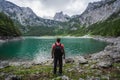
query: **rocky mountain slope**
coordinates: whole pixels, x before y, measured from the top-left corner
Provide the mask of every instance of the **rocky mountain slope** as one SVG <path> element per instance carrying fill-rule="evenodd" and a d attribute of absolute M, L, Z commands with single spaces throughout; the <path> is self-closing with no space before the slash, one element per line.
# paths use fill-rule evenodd
<path fill-rule="evenodd" d="M 81 25 L 82 24 L 84 24 L 88 26 L 97 22 L 106 20 L 107 19 L 113 14 L 119 12 L 120 10 L 120 0 L 102 0 L 98 2 L 89 3 L 87 8 L 79 17 Z"/>
<path fill-rule="evenodd" d="M 14 20 L 19 22 L 21 24 L 25 26 L 29 26 L 27 25 L 32 26 L 36 26 L 43 25 L 47 26 L 45 25 L 49 26 L 53 26 L 57 24 L 58 23 L 52 20 L 44 19 L 39 17 L 28 7 L 20 7 L 8 1 L 2 0 L 0 2 L 0 12 L 3 12 L 9 16 Z"/>
<path fill-rule="evenodd" d="M 72 22 L 70 23 L 75 23 L 71 26 L 75 28 L 77 27 L 77 29 L 73 31 L 68 31 L 68 33 L 72 35 L 76 35 L 78 36 L 87 34 L 94 35 L 109 36 L 113 36 L 115 37 L 120 36 L 120 5 L 119 7 L 120 3 L 120 0 L 101 0 L 101 1 L 90 3 L 88 5 L 87 9 L 80 15 L 75 15 L 71 18 Z"/>
<path fill-rule="evenodd" d="M 74 35 L 80 36 L 88 34 L 96 35 L 109 36 L 119 36 L 120 34 L 120 22 L 119 24 L 120 18 L 120 0 L 102 0 L 97 2 L 89 3 L 87 9 L 80 15 L 75 15 L 71 17 L 70 17 L 67 15 L 63 14 L 63 12 L 59 12 L 55 14 L 54 19 L 55 20 L 50 20 L 41 18 L 36 15 L 30 8 L 26 7 L 20 7 L 8 1 L 2 0 L 0 0 L 0 12 L 4 12 L 6 14 L 11 18 L 13 19 L 15 24 L 19 25 L 20 22 L 20 28 L 22 32 L 27 34 L 28 35 L 42 36 L 43 35 L 71 35 L 76 36 Z M 106 29 L 110 29 L 107 31 L 106 33 Z"/>
<path fill-rule="evenodd" d="M 65 22 L 69 20 L 70 18 L 67 14 L 63 14 L 62 10 L 61 12 L 56 13 L 54 17 L 54 20 L 57 21 Z"/>

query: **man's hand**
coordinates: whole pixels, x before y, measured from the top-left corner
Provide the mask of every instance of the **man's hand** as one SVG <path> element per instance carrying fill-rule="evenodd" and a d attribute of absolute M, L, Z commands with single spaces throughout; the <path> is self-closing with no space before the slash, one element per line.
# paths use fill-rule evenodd
<path fill-rule="evenodd" d="M 53 59 L 53 55 L 51 58 Z"/>
<path fill-rule="evenodd" d="M 63 59 L 65 59 L 65 56 L 63 56 Z"/>

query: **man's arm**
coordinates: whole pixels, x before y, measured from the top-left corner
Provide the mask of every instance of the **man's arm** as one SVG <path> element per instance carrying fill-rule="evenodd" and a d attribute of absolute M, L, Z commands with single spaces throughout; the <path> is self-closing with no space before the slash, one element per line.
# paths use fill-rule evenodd
<path fill-rule="evenodd" d="M 65 51 L 63 47 L 63 57 L 65 60 Z"/>
<path fill-rule="evenodd" d="M 65 55 L 64 44 L 61 45 L 62 47 L 63 58 L 65 59 Z"/>
<path fill-rule="evenodd" d="M 54 49 L 52 48 L 51 55 L 52 59 L 54 56 Z"/>

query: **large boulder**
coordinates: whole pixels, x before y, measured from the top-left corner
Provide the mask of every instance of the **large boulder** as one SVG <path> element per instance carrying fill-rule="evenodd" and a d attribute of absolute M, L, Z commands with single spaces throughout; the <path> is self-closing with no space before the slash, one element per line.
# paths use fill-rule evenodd
<path fill-rule="evenodd" d="M 112 66 L 112 62 L 108 61 L 103 61 L 105 62 L 101 62 L 97 63 L 97 66 L 103 68 L 107 68 Z"/>
<path fill-rule="evenodd" d="M 68 76 L 63 75 L 62 78 L 62 80 L 70 80 Z"/>
<path fill-rule="evenodd" d="M 120 62 L 120 45 L 118 43 L 117 45 L 111 46 L 106 47 L 105 49 L 108 53 L 109 52 L 110 57 L 112 58 L 114 62 Z"/>
<path fill-rule="evenodd" d="M 96 59 L 101 59 L 105 57 L 109 56 L 109 53 L 105 52 L 106 51 L 102 51 L 98 53 L 96 53 L 91 55 L 91 59 L 98 60 Z"/>
<path fill-rule="evenodd" d="M 110 55 L 112 58 L 114 62 L 120 62 L 120 52 L 113 52 L 115 53 L 110 53 Z"/>
<path fill-rule="evenodd" d="M 67 58 L 66 60 L 65 58 L 65 63 L 74 63 L 74 59 L 72 58 Z"/>
<path fill-rule="evenodd" d="M 75 58 L 75 62 L 81 64 L 87 64 L 89 62 L 82 56 L 78 56 L 76 57 Z"/>

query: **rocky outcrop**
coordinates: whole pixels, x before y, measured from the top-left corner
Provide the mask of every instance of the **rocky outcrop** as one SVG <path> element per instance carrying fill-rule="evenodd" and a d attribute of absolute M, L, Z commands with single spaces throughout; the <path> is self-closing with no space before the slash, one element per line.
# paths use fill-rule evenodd
<path fill-rule="evenodd" d="M 0 61 L 0 69 L 4 68 L 9 66 L 9 62 L 7 61 Z"/>
<path fill-rule="evenodd" d="M 103 21 L 109 18 L 111 15 L 120 11 L 120 5 L 119 7 L 120 3 L 120 0 L 102 0 L 98 2 L 89 3 L 88 6 L 85 11 L 81 14 L 79 18 L 81 23 L 82 24 L 88 25 L 87 26 L 95 23 L 101 21 Z"/>
<path fill-rule="evenodd" d="M 57 21 L 65 22 L 69 20 L 70 18 L 67 14 L 63 14 L 62 10 L 61 12 L 56 13 L 54 17 L 54 20 Z"/>
<path fill-rule="evenodd" d="M 37 16 L 33 11 L 31 11 L 33 10 L 28 7 L 20 7 L 8 1 L 4 0 L 0 0 L 0 12 L 4 12 L 6 14 L 12 19 L 16 22 L 18 22 L 22 25 L 26 26 L 30 25 L 28 26 L 38 26 L 43 25 L 52 26 L 57 24 L 58 23 L 52 20 L 44 19 Z"/>
<path fill-rule="evenodd" d="M 91 55 L 91 59 L 95 62 L 96 62 L 98 67 L 108 67 L 112 66 L 113 63 L 120 62 L 120 37 L 116 38 L 96 38 L 97 40 L 106 41 L 110 43 L 107 47 L 105 47 L 104 51 L 102 51 L 98 53 Z"/>
<path fill-rule="evenodd" d="M 14 20 L 18 21 L 19 22 L 23 25 L 34 24 L 31 20 L 36 20 L 34 19 L 39 18 L 37 16 L 30 8 L 26 7 L 27 8 L 23 7 L 20 7 L 8 1 L 3 0 L 0 2 L 0 6 L 1 12 L 3 12 L 9 16 Z M 29 18 L 30 18 L 30 19 L 29 20 Z"/>
<path fill-rule="evenodd" d="M 76 56 L 75 58 L 75 62 L 79 64 L 87 64 L 89 62 L 82 56 Z"/>
<path fill-rule="evenodd" d="M 4 79 L 7 80 L 22 80 L 21 76 L 13 75 L 9 75 Z"/>
<path fill-rule="evenodd" d="M 74 59 L 72 58 L 67 58 L 65 61 L 65 63 L 74 63 Z"/>

